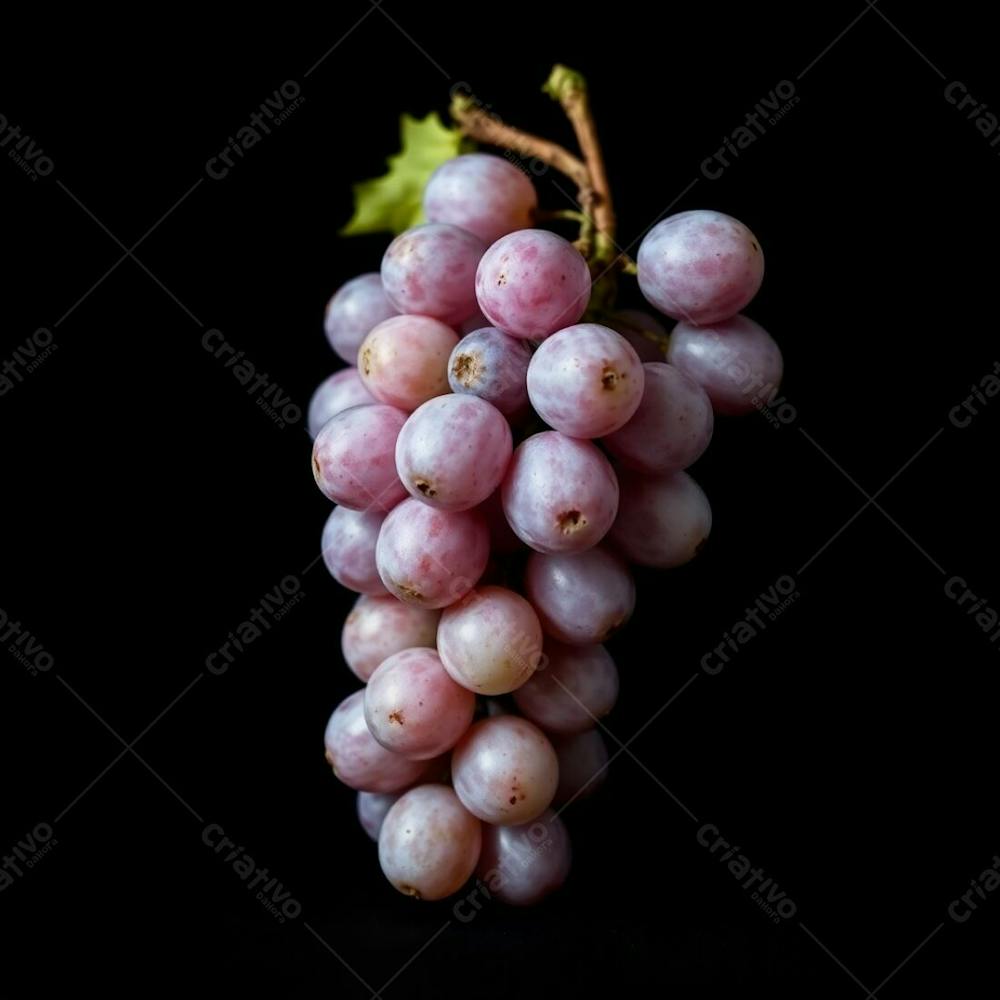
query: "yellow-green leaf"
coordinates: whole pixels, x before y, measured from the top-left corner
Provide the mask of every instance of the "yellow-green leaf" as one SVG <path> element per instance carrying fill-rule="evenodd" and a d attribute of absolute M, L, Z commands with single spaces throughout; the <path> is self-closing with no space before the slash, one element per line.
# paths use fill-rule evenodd
<path fill-rule="evenodd" d="M 400 118 L 401 151 L 388 159 L 388 173 L 353 185 L 355 208 L 353 216 L 339 233 L 346 236 L 363 234 L 388 230 L 397 234 L 423 221 L 421 200 L 424 188 L 430 176 L 439 165 L 459 154 L 463 147 L 463 138 L 459 129 L 444 127 L 437 113 L 431 113 L 421 120 L 404 113 Z"/>

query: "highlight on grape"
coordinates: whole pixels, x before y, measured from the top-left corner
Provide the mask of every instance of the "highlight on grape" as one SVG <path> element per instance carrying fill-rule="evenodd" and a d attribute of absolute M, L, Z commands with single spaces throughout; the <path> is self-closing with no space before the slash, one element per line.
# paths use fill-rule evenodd
<path fill-rule="evenodd" d="M 356 791 L 357 821 L 377 846 L 381 871 L 400 893 L 429 901 L 459 894 L 452 914 L 466 923 L 489 902 L 532 905 L 560 887 L 569 875 L 573 853 L 563 811 L 600 790 L 610 763 L 600 724 L 630 687 L 605 643 L 632 618 L 638 596 L 630 564 L 672 570 L 700 554 L 713 527 L 710 501 L 689 471 L 727 416 L 768 409 L 769 419 L 795 419 L 778 393 L 783 371 L 782 353 L 768 331 L 744 314 L 764 279 L 764 252 L 750 228 L 728 214 L 708 209 L 679 212 L 649 229 L 634 261 L 618 249 L 612 196 L 583 77 L 557 65 L 543 89 L 569 117 L 581 154 L 524 132 L 492 114 L 463 84 L 451 88 L 451 127 L 435 116 L 401 119 L 402 149 L 384 175 L 355 186 L 355 213 L 341 234 L 390 233 L 383 257 L 344 283 L 328 302 L 323 328 L 335 354 L 349 366 L 326 374 L 311 399 L 308 414 L 314 480 L 333 505 L 321 533 L 322 558 L 334 579 L 359 595 L 342 628 L 340 651 L 358 686 L 334 708 L 324 734 L 325 757 L 339 781 Z M 537 161 L 575 184 L 579 210 L 541 207 L 530 174 L 515 165 Z M 757 603 L 772 619 L 791 599 L 784 576 Z M 649 309 L 619 308 L 618 288 L 634 276 Z M 782 915 L 792 904 L 766 879 L 761 905 Z M 727 662 L 727 638 L 715 652 Z"/>

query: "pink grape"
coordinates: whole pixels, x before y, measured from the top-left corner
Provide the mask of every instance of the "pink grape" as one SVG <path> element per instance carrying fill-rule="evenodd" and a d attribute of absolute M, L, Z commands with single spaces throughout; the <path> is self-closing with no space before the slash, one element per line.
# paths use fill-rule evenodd
<path fill-rule="evenodd" d="M 398 312 L 386 296 L 380 275 L 376 273 L 366 273 L 348 281 L 333 295 L 326 307 L 324 324 L 326 335 L 335 352 L 350 365 L 356 364 L 358 348 L 361 342 L 371 329 Z"/>
<path fill-rule="evenodd" d="M 672 334 L 668 360 L 704 388 L 716 411 L 723 414 L 742 414 L 769 400 L 779 387 L 783 372 L 783 360 L 779 347 L 765 329 L 746 316 L 738 315 L 699 329 L 684 322 L 677 324 Z"/>
<path fill-rule="evenodd" d="M 648 313 L 638 309 L 623 309 L 615 312 L 607 321 L 607 325 L 624 337 L 633 347 L 642 362 L 662 362 L 665 358 L 665 350 L 663 346 L 667 343 L 667 331 L 661 322 Z M 643 331 L 652 332 L 656 340 L 645 335 Z"/>
<path fill-rule="evenodd" d="M 383 821 L 378 840 L 379 861 L 383 872 L 392 885 L 403 894 L 426 900 L 439 900 L 459 890 L 474 872 L 481 850 L 481 823 L 463 807 L 453 790 L 443 785 L 427 784 L 413 789 L 402 796 L 391 808 Z"/>
<path fill-rule="evenodd" d="M 628 342 L 613 330 L 595 323 L 582 323 L 562 329 L 544 341 L 532 357 L 527 374 L 527 387 L 531 404 L 542 419 L 557 431 L 575 438 L 593 438 L 608 435 L 624 425 L 636 411 L 642 398 L 644 374 L 638 355 Z"/>
<path fill-rule="evenodd" d="M 321 551 L 327 569 L 342 586 L 362 594 L 382 594 L 386 592 L 377 571 L 375 556 L 375 548 L 379 531 L 385 515 L 381 510 L 355 511 L 338 505 L 330 514 L 324 527 L 321 540 Z"/>
<path fill-rule="evenodd" d="M 326 757 L 338 779 L 355 790 L 385 793 L 397 792 L 414 784 L 424 776 L 430 766 L 428 762 L 410 760 L 381 746 L 370 733 L 364 718 L 364 688 L 345 698 L 330 717 L 325 734 Z"/>
<path fill-rule="evenodd" d="M 377 842 L 380 830 L 385 817 L 391 807 L 400 797 L 396 794 L 387 794 L 361 791 L 357 793 L 356 807 L 359 821 L 364 831 L 372 840 Z"/>
<path fill-rule="evenodd" d="M 502 485 L 502 501 L 505 514 L 513 530 L 527 545 L 541 552 L 580 551 L 597 544 L 610 529 L 618 509 L 619 489 L 615 473 L 602 453 L 590 442 L 574 439 L 554 431 L 546 431 L 529 437 L 515 451 Z"/>
<path fill-rule="evenodd" d="M 607 778 L 609 757 L 604 739 L 598 729 L 590 729 L 582 733 L 554 738 L 553 743 L 559 763 L 559 784 L 553 801 L 561 807 L 588 797 L 597 791 Z"/>
<path fill-rule="evenodd" d="M 545 647 L 547 661 L 544 669 L 537 672 L 514 693 L 514 699 L 523 715 L 548 733 L 571 734 L 591 728 L 614 708 L 619 692 L 619 675 L 613 659 L 602 645 L 568 646 L 550 642 Z"/>
<path fill-rule="evenodd" d="M 546 633 L 560 642 L 577 645 L 587 645 L 605 641 L 625 624 L 633 613 L 636 601 L 635 583 L 625 563 L 604 545 L 580 553 L 532 554 L 526 565 L 524 582 L 526 594 L 536 611 Z"/>
<path fill-rule="evenodd" d="M 455 346 L 449 361 L 448 380 L 453 393 L 472 394 L 490 403 L 506 416 L 513 416 L 525 410 L 528 404 L 526 378 L 531 355 L 531 351 L 526 341 L 512 337 L 493 327 L 488 326 L 470 333 Z"/>
<path fill-rule="evenodd" d="M 341 641 L 342 653 L 348 666 L 361 681 L 367 682 L 374 670 L 385 660 L 399 651 L 413 647 L 435 648 L 440 612 L 402 603 L 393 595 L 384 594 L 376 596 L 360 596 L 344 622 Z"/>
<path fill-rule="evenodd" d="M 448 358 L 459 338 L 450 327 L 430 317 L 402 314 L 374 327 L 361 344 L 358 355 L 358 370 L 366 389 L 378 400 L 410 412 L 427 400 L 448 392 Z"/>
<path fill-rule="evenodd" d="M 649 477 L 632 474 L 622 477 L 622 502 L 610 537 L 628 560 L 638 564 L 660 568 L 671 568 L 684 564 L 696 556 L 711 532 L 712 514 L 708 499 L 695 481 L 686 472 L 677 472 L 666 476 Z"/>
<path fill-rule="evenodd" d="M 314 443 L 312 459 L 314 477 L 321 491 L 334 502 L 354 510 L 391 510 L 407 493 L 397 474 L 395 466 L 396 439 L 406 419 L 406 413 L 394 407 L 380 404 L 371 404 L 352 407 L 341 412 L 324 425 Z"/>
<path fill-rule="evenodd" d="M 484 822 L 500 825 L 516 825 L 532 821 L 542 814 L 551 802 L 558 784 L 558 761 L 552 745 L 539 728 L 527 720 L 514 715 L 503 715 L 481 720 L 473 725 L 455 748 L 452 758 L 452 775 L 455 791 L 465 807 Z"/>
<path fill-rule="evenodd" d="M 477 310 L 475 279 L 477 266 L 487 245 L 472 233 L 453 225 L 431 223 L 414 227 L 397 236 L 391 243 L 382 260 L 381 277 L 387 297 L 400 312 L 429 316 L 448 324 L 459 324 Z"/>
<path fill-rule="evenodd" d="M 512 905 L 533 905 L 563 885 L 569 873 L 572 859 L 570 839 L 564 823 L 552 810 L 547 810 L 534 821 L 517 826 L 484 826 L 482 850 L 477 870 L 478 877 L 486 885 L 491 897 Z"/>
<path fill-rule="evenodd" d="M 397 653 L 385 660 L 372 674 L 364 694 L 364 712 L 369 731 L 383 747 L 411 759 L 424 760 L 439 756 L 452 748 L 470 726 L 475 708 L 475 694 L 455 682 L 444 669 L 437 652 L 433 649 L 411 648 Z"/>
<path fill-rule="evenodd" d="M 639 288 L 648 301 L 670 317 L 699 325 L 710 324 L 733 316 L 749 303 L 760 287 L 764 271 L 764 257 L 756 238 L 746 226 L 730 216 L 715 211 L 697 210 L 673 215 L 655 225 L 642 240 L 637 255 Z"/>
<path fill-rule="evenodd" d="M 432 506 L 447 510 L 461 511 L 478 505 L 498 488 L 512 456 L 512 438 L 509 425 L 503 415 L 487 402 L 476 397 L 449 394 L 426 401 L 410 415 L 399 434 L 395 451 L 397 473 L 410 495 Z"/>
<path fill-rule="evenodd" d="M 712 404 L 704 389 L 693 379 L 678 368 L 662 362 L 645 363 L 645 388 L 640 406 L 628 423 L 604 440 L 607 449 L 624 465 L 643 473 L 660 474 L 687 468 L 703 454 L 711 440 L 714 424 Z"/>
<path fill-rule="evenodd" d="M 537 616 L 528 601 L 511 590 L 497 586 L 485 586 L 473 590 L 462 600 L 444 611 L 439 625 L 437 641 L 442 664 L 455 682 L 479 694 L 496 695 L 511 692 L 527 681 L 538 667 L 542 654 L 542 630 Z"/>
<path fill-rule="evenodd" d="M 562 237 L 545 230 L 528 229 L 511 233 L 492 244 L 481 259 L 476 275 L 476 292 L 480 308 L 492 325 L 515 337 L 530 339 L 543 339 L 558 330 L 577 322 L 587 307 L 591 290 L 591 279 L 586 261 L 576 248 Z"/>
<path fill-rule="evenodd" d="M 320 384 L 312 395 L 308 408 L 307 424 L 310 436 L 314 439 L 324 424 L 338 413 L 353 406 L 376 402 L 362 382 L 356 368 L 350 367 L 337 372 Z"/>
<path fill-rule="evenodd" d="M 531 226 L 537 204 L 537 195 L 529 178 L 510 162 L 497 156 L 479 153 L 471 153 L 452 158 L 437 168 L 426 185 L 423 197 L 424 213 L 430 222 L 451 224 L 473 233 L 488 245 L 507 234 Z"/>
<path fill-rule="evenodd" d="M 427 608 L 442 608 L 462 598 L 476 583 L 486 567 L 489 554 L 489 531 L 483 516 L 475 511 L 440 511 L 414 499 L 407 499 L 394 508 L 383 524 L 376 547 L 376 559 L 380 576 L 387 589 L 402 601 Z"/>

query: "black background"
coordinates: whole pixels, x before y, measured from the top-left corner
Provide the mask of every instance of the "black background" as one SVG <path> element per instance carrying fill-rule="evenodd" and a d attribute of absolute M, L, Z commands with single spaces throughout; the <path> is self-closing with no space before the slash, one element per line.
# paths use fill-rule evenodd
<path fill-rule="evenodd" d="M 44 859 L 2 892 L 4 974 L 11 996 L 42 993 L 60 983 L 134 993 L 158 984 L 318 995 L 412 997 L 642 991 L 903 997 L 934 980 L 951 995 L 988 995 L 1000 893 L 960 925 L 946 910 L 1000 851 L 995 815 L 998 651 L 943 591 L 952 574 L 1000 606 L 995 544 L 997 400 L 961 430 L 947 416 L 996 361 L 997 151 L 943 95 L 951 79 L 1000 109 L 994 42 L 974 4 L 917 10 L 901 2 L 597 8 L 383 4 L 383 11 L 358 0 L 317 13 L 293 7 L 246 10 L 212 26 L 207 11 L 69 12 L 7 26 L 0 112 L 41 145 L 56 169 L 35 182 L 0 158 L 4 360 L 40 326 L 52 330 L 57 350 L 2 398 L 5 492 L 2 607 L 53 654 L 55 667 L 34 677 L 8 652 L 2 657 L 4 793 L 0 847 L 7 852 L 38 823 L 51 823 L 56 842 Z M 327 504 L 312 485 L 305 422 L 279 429 L 202 343 L 204 329 L 217 328 L 304 409 L 313 387 L 336 366 L 320 326 L 325 300 L 344 279 L 377 267 L 384 239 L 338 240 L 353 181 L 377 174 L 397 145 L 397 114 L 446 109 L 449 88 L 460 80 L 505 119 L 569 143 L 569 127 L 539 88 L 555 60 L 584 70 L 590 82 L 626 247 L 665 212 L 707 206 L 744 219 L 766 248 L 767 280 L 748 312 L 775 334 L 786 356 L 785 395 L 798 415 L 777 429 L 758 415 L 718 422 L 712 449 L 693 471 L 714 503 L 713 540 L 695 565 L 669 574 L 643 573 L 635 622 L 613 645 L 624 688 L 607 728 L 623 743 L 684 688 L 613 764 L 603 793 L 566 813 L 577 853 L 570 884 L 534 911 L 488 905 L 468 924 L 453 919 L 450 903 L 417 905 L 390 889 L 353 814 L 353 794 L 331 780 L 319 743 L 327 714 L 355 685 L 339 654 L 339 627 L 351 600 L 314 561 Z M 710 822 L 786 889 L 798 912 L 776 927 L 694 836 Z M 201 837 L 216 822 L 302 902 L 302 916 L 280 926 Z M 221 676 L 206 672 L 204 660 L 286 574 L 300 578 L 304 598 Z M 801 101 L 716 180 L 699 179 L 699 164 L 782 79 L 792 81 Z M 301 85 L 303 105 L 218 182 L 204 165 L 285 80 Z M 714 676 L 698 662 L 784 573 L 796 578 L 798 601 Z M 95 288 L 97 281 L 187 192 L 185 200 Z M 563 196 L 542 177 L 542 205 L 566 208 Z"/>

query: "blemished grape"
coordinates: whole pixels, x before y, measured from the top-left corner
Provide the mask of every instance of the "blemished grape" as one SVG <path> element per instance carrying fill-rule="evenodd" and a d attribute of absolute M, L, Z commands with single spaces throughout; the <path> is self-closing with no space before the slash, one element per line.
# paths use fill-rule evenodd
<path fill-rule="evenodd" d="M 732 415 L 746 413 L 767 402 L 777 391 L 783 375 L 783 359 L 779 347 L 765 329 L 746 316 L 738 315 L 702 328 L 683 323 L 677 324 L 671 336 L 668 360 L 703 387 L 717 412 Z"/>
<path fill-rule="evenodd" d="M 625 563 L 605 545 L 579 553 L 531 554 L 526 566 L 524 581 L 525 591 L 541 622 L 546 634 L 563 643 L 578 645 L 586 645 L 604 642 L 627 622 L 633 613 L 636 601 L 635 583 Z"/>
<path fill-rule="evenodd" d="M 591 729 L 578 734 L 553 738 L 553 745 L 557 755 L 559 770 L 559 781 L 553 803 L 562 806 L 587 798 L 596 792 L 607 779 L 609 758 L 606 744 L 599 730 Z"/>
<path fill-rule="evenodd" d="M 473 588 L 485 569 L 489 555 L 489 531 L 484 518 L 476 511 L 442 511 L 411 498 L 397 505 L 383 523 L 376 548 L 376 558 L 380 576 L 387 589 L 402 601 L 427 608 L 442 608 L 459 600 Z"/>
<path fill-rule="evenodd" d="M 526 544 L 540 552 L 581 551 L 598 543 L 609 530 L 617 512 L 619 500 L 619 485 L 610 464 L 601 452 L 590 442 L 571 438 L 554 431 L 546 431 L 529 437 L 515 450 L 502 486 L 502 499 L 504 512 L 513 530 Z"/>
<path fill-rule="evenodd" d="M 371 736 L 364 717 L 364 688 L 345 698 L 331 715 L 325 731 L 326 757 L 338 779 L 355 790 L 385 793 L 398 792 L 415 784 L 423 778 L 430 766 L 429 761 L 414 761 L 386 749 Z"/>
<path fill-rule="evenodd" d="M 360 596 L 344 622 L 341 641 L 342 654 L 348 666 L 361 681 L 367 682 L 374 670 L 386 659 L 399 651 L 413 647 L 435 648 L 440 611 L 426 609 L 403 603 L 389 593 L 376 596 Z"/>
<path fill-rule="evenodd" d="M 498 695 L 510 692 L 524 684 L 538 667 L 542 654 L 542 630 L 537 615 L 527 600 L 514 592 L 500 586 L 485 586 L 476 589 L 444 611 L 438 629 L 437 644 L 442 664 L 454 681 L 477 694 Z"/>
<path fill-rule="evenodd" d="M 447 510 L 462 511 L 480 504 L 498 488 L 512 456 L 512 437 L 510 427 L 503 415 L 489 403 L 476 397 L 448 394 L 426 401 L 410 415 L 399 434 L 395 451 L 397 473 L 410 495 L 432 506 Z"/>
<path fill-rule="evenodd" d="M 429 399 L 448 392 L 448 358 L 458 339 L 452 328 L 437 320 L 426 316 L 402 315 L 388 320 L 372 329 L 361 344 L 358 355 L 358 370 L 366 389 L 378 400 L 410 412 Z"/>
<path fill-rule="evenodd" d="M 667 331 L 660 321 L 645 311 L 634 309 L 617 310 L 606 323 L 622 336 L 632 345 L 642 362 L 662 362 L 665 358 L 665 350 L 661 345 L 667 343 Z M 645 335 L 644 331 L 652 333 L 654 338 Z"/>
<path fill-rule="evenodd" d="M 445 670 L 436 650 L 423 648 L 402 650 L 382 662 L 370 677 L 364 696 L 364 711 L 368 728 L 377 741 L 387 749 L 412 759 L 424 760 L 439 756 L 452 748 L 471 724 L 475 707 L 475 694 L 455 682 Z"/>
<path fill-rule="evenodd" d="M 545 230 L 528 229 L 511 233 L 492 244 L 481 259 L 476 275 L 476 292 L 480 309 L 492 325 L 515 337 L 538 340 L 577 322 L 587 307 L 591 290 L 591 279 L 586 261 L 576 248 L 562 237 Z"/>
<path fill-rule="evenodd" d="M 622 427 L 634 414 L 642 399 L 644 374 L 638 355 L 628 342 L 613 330 L 595 323 L 582 323 L 562 329 L 545 340 L 532 357 L 527 374 L 527 387 L 531 404 L 542 419 L 555 430 L 572 437 L 581 438 L 603 437 Z"/>
<path fill-rule="evenodd" d="M 368 392 L 360 378 L 356 368 L 350 367 L 337 372 L 320 384 L 314 392 L 309 402 L 307 420 L 309 434 L 314 440 L 325 423 L 338 413 L 353 406 L 376 402 L 373 396 Z"/>
<path fill-rule="evenodd" d="M 426 900 L 440 900 L 460 889 L 473 873 L 481 852 L 481 823 L 465 809 L 453 790 L 444 785 L 428 784 L 413 789 L 405 794 L 391 807 L 382 824 L 378 840 L 379 861 L 383 872 L 392 885 L 403 894 Z"/>
<path fill-rule="evenodd" d="M 449 361 L 448 378 L 453 393 L 474 395 L 490 403 L 506 416 L 513 416 L 525 410 L 528 404 L 526 378 L 531 355 L 531 351 L 526 341 L 511 336 L 494 327 L 486 326 L 463 337 L 453 350 Z"/>
<path fill-rule="evenodd" d="M 380 275 L 376 273 L 366 273 L 348 281 L 334 294 L 327 304 L 324 323 L 326 335 L 335 352 L 350 365 L 356 364 L 358 349 L 362 340 L 374 326 L 398 312 L 386 296 Z"/>
<path fill-rule="evenodd" d="M 515 702 L 524 716 L 548 733 L 571 734 L 591 728 L 613 709 L 618 697 L 619 675 L 613 659 L 602 645 L 568 646 L 548 641 L 545 648 L 546 660 L 544 669 L 539 670 L 522 686 L 514 692 Z"/>
<path fill-rule="evenodd" d="M 677 472 L 666 476 L 650 477 L 632 473 L 622 476 L 622 501 L 611 535 L 612 541 L 629 561 L 643 565 L 660 568 L 671 568 L 684 564 L 695 557 L 709 536 L 712 523 L 712 514 L 708 499 L 697 483 L 686 472 Z"/>
<path fill-rule="evenodd" d="M 314 443 L 312 457 L 314 477 L 321 491 L 331 500 L 353 510 L 391 510 L 407 493 L 396 472 L 395 459 L 396 440 L 408 414 L 397 408 L 379 403 L 350 407 L 338 414 L 324 425 Z"/>
<path fill-rule="evenodd" d="M 552 810 L 547 810 L 533 822 L 517 826 L 484 826 L 482 849 L 477 871 L 478 877 L 486 886 L 492 897 L 511 905 L 531 905 L 540 901 L 564 883 L 570 871 L 572 856 L 570 839 L 564 823 Z"/>
<path fill-rule="evenodd" d="M 542 814 L 552 801 L 558 784 L 558 760 L 551 743 L 540 729 L 527 720 L 511 714 L 481 720 L 473 725 L 455 748 L 452 758 L 452 777 L 455 790 L 466 809 L 483 821 L 497 825 L 516 825 L 532 821 Z"/>
<path fill-rule="evenodd" d="M 645 386 L 642 401 L 629 422 L 604 440 L 605 447 L 625 466 L 649 474 L 661 474 L 686 468 L 695 462 L 704 452 L 710 443 L 714 427 L 714 416 L 711 402 L 705 390 L 693 379 L 675 366 L 661 362 L 645 363 Z"/>
<path fill-rule="evenodd" d="M 764 271 L 764 257 L 756 238 L 744 224 L 726 214 L 705 210 L 694 210 L 673 215 L 655 225 L 642 240 L 637 255 L 639 287 L 646 299 L 667 316 L 698 325 L 710 324 L 733 316 L 749 303 L 760 287 Z"/>
<path fill-rule="evenodd" d="M 321 549 L 325 565 L 334 578 L 346 588 L 362 594 L 386 594 L 385 588 L 378 574 L 375 557 L 375 548 L 379 531 L 385 515 L 380 510 L 356 511 L 338 505 L 330 514 L 325 524 L 321 539 Z"/>
<path fill-rule="evenodd" d="M 385 817 L 391 807 L 399 798 L 398 794 L 375 793 L 360 791 L 357 795 L 356 806 L 358 818 L 361 826 L 364 831 L 372 840 L 377 842 L 380 830 Z"/>
<path fill-rule="evenodd" d="M 472 233 L 453 225 L 431 223 L 414 227 L 397 236 L 391 243 L 382 260 L 381 279 L 387 296 L 399 312 L 429 316 L 448 324 L 459 324 L 477 310 L 475 283 L 476 269 L 487 245 Z"/>
<path fill-rule="evenodd" d="M 489 245 L 506 234 L 532 225 L 538 197 L 530 179 L 509 161 L 490 154 L 472 153 L 459 156 L 447 161 L 435 170 L 425 188 L 423 198 L 424 213 L 429 221 L 457 226 L 474 234 Z"/>

